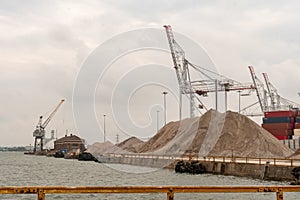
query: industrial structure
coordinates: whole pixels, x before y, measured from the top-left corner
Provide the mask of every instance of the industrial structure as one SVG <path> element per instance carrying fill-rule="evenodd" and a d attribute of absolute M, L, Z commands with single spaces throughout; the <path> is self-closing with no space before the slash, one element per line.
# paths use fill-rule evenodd
<path fill-rule="evenodd" d="M 188 97 L 190 104 L 190 117 L 194 117 L 196 109 L 201 115 L 201 109 L 208 110 L 199 97 L 206 97 L 208 93 L 215 92 L 216 110 L 218 110 L 218 92 L 224 92 L 225 96 L 225 110 L 227 110 L 227 92 L 232 91 L 239 91 L 240 96 L 242 91 L 246 91 L 246 94 L 248 94 L 255 89 L 254 84 L 240 83 L 232 79 L 226 77 L 215 72 L 193 64 L 185 58 L 185 52 L 176 41 L 171 27 L 169 24 L 164 26 L 167 36 L 168 40 L 173 62 L 177 77 L 179 86 L 180 93 L 179 98 L 179 117 L 181 120 L 182 95 L 186 95 Z M 189 68 L 193 69 L 198 73 L 205 77 L 205 80 L 192 80 Z"/>
<path fill-rule="evenodd" d="M 253 66 L 248 66 L 256 91 L 258 99 L 258 101 L 262 113 L 275 111 L 279 111 L 296 110 L 300 108 L 300 104 L 298 104 L 292 101 L 286 99 L 282 97 L 278 94 L 277 89 L 273 86 L 268 77 L 267 73 L 262 73 L 265 81 L 266 87 L 266 89 L 263 83 L 256 75 Z"/>
<path fill-rule="evenodd" d="M 41 152 L 43 151 L 43 147 L 45 143 L 45 129 L 46 127 L 49 123 L 58 110 L 59 108 L 65 100 L 63 98 L 60 102 L 52 112 L 47 119 L 43 122 L 42 123 L 43 116 L 40 116 L 38 124 L 37 123 L 36 128 L 33 133 L 33 137 L 35 138 L 34 143 L 34 147 L 33 152 Z M 54 134 L 52 134 L 52 137 L 54 137 Z"/>
<path fill-rule="evenodd" d="M 201 114 L 201 109 L 208 110 L 199 97 L 204 97 L 208 96 L 208 93 L 215 93 L 215 109 L 218 110 L 218 92 L 224 92 L 225 100 L 225 112 L 227 109 L 227 92 L 232 91 L 238 91 L 239 95 L 239 113 L 249 116 L 263 116 L 263 122 L 262 126 L 276 137 L 281 140 L 296 138 L 300 138 L 300 104 L 295 103 L 280 96 L 274 86 L 270 81 L 267 73 L 263 73 L 265 85 L 256 75 L 253 66 L 248 66 L 253 83 L 242 83 L 226 77 L 215 72 L 193 64 L 186 59 L 184 51 L 176 41 L 170 24 L 164 26 L 166 32 L 172 58 L 178 81 L 180 93 L 179 98 L 179 117 L 181 120 L 182 110 L 182 95 L 186 95 L 189 100 L 190 106 L 190 117 L 194 117 L 196 109 Z M 240 110 L 240 96 L 250 95 L 255 89 L 258 101 Z M 192 80 L 190 69 L 192 69 L 203 76 L 206 79 L 198 80 Z M 249 110 L 257 104 L 259 104 L 260 109 L 253 112 Z M 244 90 L 245 92 L 241 94 Z"/>
<path fill-rule="evenodd" d="M 70 136 L 66 135 L 63 137 L 54 141 L 54 151 L 62 151 L 64 154 L 69 153 L 84 152 L 82 151 L 86 150 L 85 145 L 85 141 L 79 137 L 75 135 L 72 134 L 68 135 Z"/>
<path fill-rule="evenodd" d="M 300 133 L 300 128 L 299 124 L 300 120 L 300 113 L 299 111 L 300 105 L 292 101 L 286 99 L 280 96 L 277 91 L 275 87 L 270 81 L 267 73 L 262 73 L 265 82 L 266 88 L 263 83 L 256 75 L 253 67 L 249 66 L 250 73 L 255 86 L 259 104 L 261 112 L 263 116 L 263 120 L 262 127 L 264 128 L 280 140 L 295 139 L 299 139 Z"/>

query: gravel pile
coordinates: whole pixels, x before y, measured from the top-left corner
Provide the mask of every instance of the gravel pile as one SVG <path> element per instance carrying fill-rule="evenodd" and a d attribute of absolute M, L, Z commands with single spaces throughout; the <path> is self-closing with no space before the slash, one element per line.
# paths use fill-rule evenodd
<path fill-rule="evenodd" d="M 159 130 L 159 132 L 146 142 L 144 142 L 134 137 L 128 139 L 114 146 L 112 146 L 105 144 L 107 148 L 100 147 L 107 150 L 102 152 L 116 152 L 123 153 L 127 152 L 164 155 L 188 155 L 190 154 L 202 156 L 233 156 L 250 157 L 281 158 L 285 158 L 293 154 L 294 152 L 284 145 L 271 134 L 256 123 L 247 117 L 238 113 L 229 111 L 225 113 L 220 113 L 214 110 L 209 110 L 200 117 L 190 118 L 179 121 L 169 123 Z"/>

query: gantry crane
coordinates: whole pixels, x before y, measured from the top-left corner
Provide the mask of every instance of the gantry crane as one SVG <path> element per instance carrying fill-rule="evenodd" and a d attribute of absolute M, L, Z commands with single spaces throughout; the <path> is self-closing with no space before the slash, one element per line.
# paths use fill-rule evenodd
<path fill-rule="evenodd" d="M 43 124 L 42 120 L 43 116 L 40 116 L 39 121 L 36 127 L 36 128 L 33 133 L 33 137 L 35 137 L 34 146 L 33 152 L 41 151 L 42 153 L 43 149 L 43 145 L 45 137 L 45 129 L 46 127 L 49 123 L 58 110 L 59 108 L 65 100 L 63 98 L 58 105 L 56 107 L 45 121 Z"/>
<path fill-rule="evenodd" d="M 263 115 L 263 113 L 271 111 L 291 110 L 300 108 L 300 105 L 296 103 L 281 97 L 278 93 L 276 88 L 274 87 L 270 81 L 268 76 L 267 73 L 262 73 L 265 81 L 266 87 L 266 89 L 263 83 L 263 82 L 259 80 L 255 73 L 253 66 L 248 66 L 256 91 L 258 99 L 258 102 L 255 103 L 245 108 L 242 112 L 247 115 L 255 116 L 259 116 Z M 255 105 L 257 103 L 259 103 L 260 107 L 261 113 L 255 114 L 248 114 L 246 110 Z"/>
<path fill-rule="evenodd" d="M 260 79 L 256 76 L 253 66 L 248 66 L 253 82 L 253 83 L 255 87 L 258 99 L 258 102 L 260 106 L 262 112 L 265 112 L 267 110 L 268 106 L 267 95 L 267 91 L 264 86 L 264 85 Z"/>
<path fill-rule="evenodd" d="M 194 117 L 194 111 L 197 110 L 201 113 L 199 109 L 203 109 L 207 110 L 206 106 L 202 102 L 199 97 L 194 94 L 198 94 L 200 96 L 207 96 L 209 92 L 216 92 L 216 110 L 217 108 L 217 93 L 221 91 L 225 91 L 225 105 L 227 111 L 227 91 L 238 91 L 240 92 L 244 90 L 252 91 L 256 88 L 251 84 L 242 84 L 219 74 L 196 65 L 191 63 L 185 58 L 185 54 L 183 50 L 174 38 L 174 34 L 170 25 L 164 25 L 168 40 L 173 62 L 177 77 L 179 86 L 180 93 L 179 112 L 180 120 L 181 118 L 182 94 L 188 96 L 190 103 L 190 117 Z M 191 80 L 189 66 L 204 76 L 209 80 Z"/>
<path fill-rule="evenodd" d="M 190 101 L 190 118 L 194 117 L 195 113 L 194 115 L 195 108 L 203 108 L 207 110 L 207 109 L 204 105 L 199 98 L 197 98 L 191 84 L 191 81 L 188 66 L 189 68 L 188 62 L 185 57 L 185 54 L 183 50 L 177 42 L 175 41 L 174 36 L 172 29 L 170 25 L 165 25 L 164 27 L 166 32 L 172 57 L 173 62 L 177 77 L 180 91 L 179 94 L 179 115 L 181 120 L 181 113 L 182 107 L 181 109 L 182 101 L 182 94 L 187 95 Z M 196 103 L 196 99 L 197 100 L 199 105 L 197 107 Z"/>
<path fill-rule="evenodd" d="M 201 80 L 193 81 L 192 84 L 195 91 L 198 95 L 203 96 L 207 96 L 209 92 L 210 93 L 212 92 L 216 93 L 220 92 L 224 92 L 225 96 L 225 110 L 227 110 L 227 92 L 232 91 L 238 91 L 240 94 L 243 90 L 248 92 L 242 94 L 242 96 L 246 96 L 250 94 L 251 92 L 255 90 L 255 86 L 253 84 L 249 83 L 241 83 L 232 79 L 228 78 L 224 76 L 196 65 L 189 63 L 194 69 L 203 75 L 207 78 L 209 79 L 205 80 Z"/>
<path fill-rule="evenodd" d="M 267 73 L 263 73 L 263 77 L 264 77 L 267 89 L 268 97 L 268 102 L 270 102 L 270 105 L 269 103 L 266 111 L 275 111 L 286 110 L 299 109 L 300 107 L 300 105 L 292 101 L 286 99 L 282 97 L 278 94 L 277 90 L 269 80 Z"/>
<path fill-rule="evenodd" d="M 268 94 L 270 101 L 270 106 L 269 104 L 270 110 L 276 110 L 280 109 L 280 97 L 277 92 L 277 89 L 273 86 L 269 80 L 267 73 L 262 73 L 265 81 Z"/>

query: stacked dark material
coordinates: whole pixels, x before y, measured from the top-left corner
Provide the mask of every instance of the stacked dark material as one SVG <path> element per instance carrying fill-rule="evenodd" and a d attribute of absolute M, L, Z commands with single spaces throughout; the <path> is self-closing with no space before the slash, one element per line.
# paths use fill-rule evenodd
<path fill-rule="evenodd" d="M 296 125 L 295 121 L 297 118 L 298 114 L 298 110 L 287 110 L 285 111 L 275 111 L 265 112 L 264 115 L 262 127 L 268 131 L 279 140 L 293 139 L 294 132 L 295 126 Z M 299 127 L 300 129 L 300 125 L 299 123 Z"/>
<path fill-rule="evenodd" d="M 197 174 L 201 174 L 206 172 L 206 168 L 202 164 L 197 161 L 186 161 L 180 160 L 182 161 L 178 161 L 175 167 L 175 172 L 180 173 L 184 173 Z"/>
<path fill-rule="evenodd" d="M 300 178 L 299 180 L 300 176 L 300 167 L 296 167 L 292 170 L 292 174 L 294 177 L 294 181 L 290 184 L 293 185 L 300 185 Z"/>
<path fill-rule="evenodd" d="M 97 160 L 91 153 L 87 152 L 83 152 L 78 155 L 78 160 L 83 161 L 96 161 L 97 163 Z"/>
<path fill-rule="evenodd" d="M 54 155 L 55 158 L 64 158 L 65 154 L 63 151 L 56 151 Z"/>

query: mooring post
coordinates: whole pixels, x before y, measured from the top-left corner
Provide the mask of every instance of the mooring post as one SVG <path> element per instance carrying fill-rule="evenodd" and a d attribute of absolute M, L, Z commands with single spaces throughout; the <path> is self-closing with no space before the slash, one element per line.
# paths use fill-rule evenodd
<path fill-rule="evenodd" d="M 39 189 L 38 192 L 38 200 L 45 200 L 45 194 L 43 190 L 41 189 Z"/>
<path fill-rule="evenodd" d="M 174 193 L 171 187 L 167 193 L 167 200 L 174 200 Z"/>

